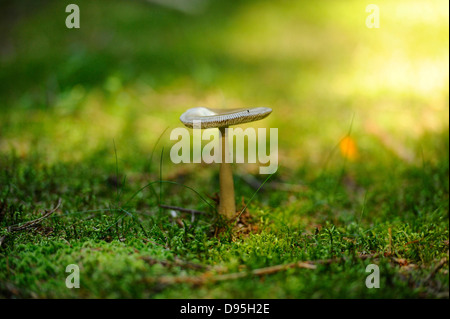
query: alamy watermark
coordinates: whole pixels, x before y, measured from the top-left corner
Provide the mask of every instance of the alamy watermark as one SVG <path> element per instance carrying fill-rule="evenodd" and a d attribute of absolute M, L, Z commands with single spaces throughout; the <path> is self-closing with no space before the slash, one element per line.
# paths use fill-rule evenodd
<path fill-rule="evenodd" d="M 67 288 L 71 289 L 74 288 L 80 288 L 80 271 L 78 265 L 74 264 L 69 264 L 66 268 L 66 272 L 71 274 L 67 276 L 65 283 Z"/>
<path fill-rule="evenodd" d="M 190 131 L 186 128 L 181 127 L 173 129 L 170 135 L 170 140 L 178 140 L 171 148 L 170 155 L 171 161 L 176 164 L 181 163 L 217 163 L 222 163 L 224 157 L 226 163 L 259 163 L 259 174 L 272 174 L 276 172 L 278 168 L 278 128 L 270 128 L 269 135 L 266 128 L 247 128 L 244 130 L 241 128 L 225 128 L 225 136 L 223 137 L 221 131 L 217 129 L 200 129 L 201 125 L 201 121 L 194 121 L 192 137 L 192 144 Z M 226 137 L 225 147 L 225 157 L 222 156 L 222 139 Z M 209 141 L 207 144 L 202 147 L 202 141 Z"/>
<path fill-rule="evenodd" d="M 366 13 L 370 13 L 367 17 L 365 22 L 367 27 L 368 28 L 372 29 L 373 28 L 380 28 L 380 10 L 378 6 L 374 4 L 370 4 L 366 6 Z"/>
<path fill-rule="evenodd" d="M 370 264 L 366 267 L 365 271 L 370 273 L 366 278 L 366 282 L 365 280 L 366 287 L 370 289 L 375 288 L 380 288 L 380 273 L 379 266 L 375 264 Z"/>
<path fill-rule="evenodd" d="M 80 10 L 78 5 L 74 4 L 70 4 L 65 8 L 66 13 L 70 13 L 66 18 L 65 25 L 66 23 L 66 27 L 70 29 L 75 28 L 80 28 Z"/>

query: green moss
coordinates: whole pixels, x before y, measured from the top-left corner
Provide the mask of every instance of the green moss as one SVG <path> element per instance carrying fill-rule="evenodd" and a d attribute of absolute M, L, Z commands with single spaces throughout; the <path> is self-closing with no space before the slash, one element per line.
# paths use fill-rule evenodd
<path fill-rule="evenodd" d="M 0 248 L 0 297 L 9 298 L 448 298 L 449 168 L 448 109 L 448 71 L 448 45 L 448 20 L 433 13 L 438 2 L 425 11 L 406 1 L 381 1 L 383 27 L 372 31 L 364 26 L 364 8 L 358 1 L 317 3 L 285 1 L 211 1 L 203 13 L 191 15 L 141 1 L 79 1 L 83 25 L 78 31 L 64 28 L 64 2 L 52 0 L 30 12 L 21 4 L 11 5 L 21 14 L 1 41 L 13 51 L 0 53 L 0 238 L 6 236 Z M 202 165 L 173 165 L 169 158 L 169 129 L 180 125 L 177 117 L 188 107 L 207 104 L 212 107 L 271 106 L 274 110 L 270 117 L 254 126 L 279 128 L 280 168 L 250 204 L 243 229 L 225 227 L 207 204 L 188 188 L 169 183 L 138 190 L 161 177 L 191 187 L 211 203 L 218 188 L 217 167 Z M 317 269 L 294 268 L 262 276 L 250 276 L 236 280 L 168 285 L 158 281 L 162 278 L 209 278 L 226 273 L 242 272 L 301 261 L 317 262 Z M 238 204 L 251 198 L 255 190 L 240 177 L 253 172 L 249 165 L 235 165 L 235 185 Z M 7 227 L 35 219 L 62 198 L 62 207 L 37 227 L 8 234 Z M 162 203 L 205 211 L 206 215 L 179 214 L 175 217 L 158 207 L 160 193 Z M 365 287 L 366 267 L 373 262 L 380 267 L 380 290 Z M 348 134 L 354 139 L 359 155 L 352 160 L 339 152 L 339 141 Z M 66 289 L 66 268 L 71 263 L 80 267 L 80 289 Z M 407 11 L 408 19 L 396 16 Z"/>

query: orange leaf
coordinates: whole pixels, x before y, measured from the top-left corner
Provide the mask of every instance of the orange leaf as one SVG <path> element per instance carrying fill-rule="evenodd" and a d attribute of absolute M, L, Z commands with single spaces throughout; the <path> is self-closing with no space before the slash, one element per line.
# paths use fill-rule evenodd
<path fill-rule="evenodd" d="M 352 161 L 357 159 L 359 155 L 357 146 L 355 140 L 349 136 L 346 136 L 341 140 L 339 145 L 342 156 Z"/>

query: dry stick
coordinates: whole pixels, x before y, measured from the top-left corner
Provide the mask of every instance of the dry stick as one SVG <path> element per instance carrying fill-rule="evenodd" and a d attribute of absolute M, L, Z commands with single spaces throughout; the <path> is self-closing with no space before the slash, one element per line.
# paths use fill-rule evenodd
<path fill-rule="evenodd" d="M 210 272 L 206 272 L 198 276 L 182 276 L 174 277 L 164 276 L 157 278 L 147 278 L 146 281 L 152 283 L 156 283 L 166 285 L 184 283 L 186 283 L 195 285 L 240 279 L 249 276 L 259 276 L 268 275 L 294 268 L 314 270 L 316 269 L 318 264 L 324 265 L 344 261 L 346 258 L 335 258 L 329 259 L 312 261 L 296 262 L 285 264 L 256 269 L 246 272 L 241 272 L 219 275 L 213 276 Z M 373 255 L 364 255 L 358 256 L 359 259 L 364 260 L 370 258 L 377 258 L 377 254 Z"/>
<path fill-rule="evenodd" d="M 180 267 L 192 269 L 197 270 L 201 270 L 210 269 L 210 267 L 205 265 L 193 263 L 194 262 L 186 261 L 182 260 L 176 257 L 174 261 L 163 260 L 159 260 L 154 258 L 150 256 L 143 256 L 139 258 L 145 261 L 151 265 L 156 264 L 160 264 L 166 267 L 178 266 Z"/>
<path fill-rule="evenodd" d="M 426 282 L 432 279 L 436 274 L 448 261 L 448 260 L 445 256 L 435 267 L 430 273 L 424 281 Z"/>
<path fill-rule="evenodd" d="M 45 219 L 47 218 L 57 210 L 61 204 L 62 201 L 60 197 L 57 204 L 52 210 L 45 212 L 43 216 L 37 219 L 27 222 L 24 224 L 20 226 L 15 226 L 15 225 L 7 227 L 9 232 L 19 231 L 32 227 L 33 227 L 39 224 Z"/>
<path fill-rule="evenodd" d="M 36 226 L 55 212 L 60 206 L 62 201 L 60 197 L 58 201 L 58 202 L 54 208 L 50 210 L 45 212 L 42 217 L 36 219 L 31 221 L 27 222 L 20 226 L 14 225 L 7 227 L 7 234 L 6 234 L 0 238 L 0 247 L 8 235 L 8 234 L 13 232 L 20 231 Z"/>
<path fill-rule="evenodd" d="M 221 275 L 213 276 L 208 276 L 207 272 L 205 275 L 195 276 L 191 276 L 169 277 L 163 276 L 165 277 L 156 278 L 155 282 L 162 284 L 169 284 L 188 283 L 198 285 L 207 283 L 211 283 L 223 281 L 235 280 L 243 278 L 249 276 L 258 276 L 267 275 L 286 270 L 292 268 L 316 269 L 316 266 L 310 263 L 300 262 L 296 262 L 288 264 L 272 266 L 253 270 L 249 272 L 240 272 Z M 151 278 L 150 281 L 154 281 Z"/>
<path fill-rule="evenodd" d="M 162 204 L 158 205 L 162 208 L 166 209 L 170 209 L 186 213 L 197 214 L 206 214 L 206 213 L 201 211 L 190 209 L 174 206 L 166 205 Z"/>
<path fill-rule="evenodd" d="M 0 237 L 0 248 L 6 238 L 7 236 L 8 235 L 3 235 L 5 236 Z"/>
<path fill-rule="evenodd" d="M 266 185 L 265 188 L 267 190 L 283 191 L 290 192 L 302 192 L 306 190 L 307 188 L 306 186 L 298 184 L 293 184 L 276 182 L 272 181 L 272 182 Z M 238 176 L 251 187 L 255 189 L 258 189 L 261 184 L 261 182 L 257 179 L 251 175 L 245 174 Z"/>
<path fill-rule="evenodd" d="M 388 228 L 389 238 L 389 254 L 392 254 L 392 228 L 390 227 Z"/>

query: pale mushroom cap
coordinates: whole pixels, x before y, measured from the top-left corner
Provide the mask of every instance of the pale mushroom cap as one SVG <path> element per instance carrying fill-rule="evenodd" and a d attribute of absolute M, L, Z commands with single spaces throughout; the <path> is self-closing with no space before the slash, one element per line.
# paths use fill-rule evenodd
<path fill-rule="evenodd" d="M 212 109 L 204 107 L 196 107 L 188 110 L 180 116 L 180 120 L 186 126 L 190 128 L 194 127 L 194 121 L 199 121 L 200 127 L 204 129 L 209 128 L 218 128 L 260 120 L 268 116 L 272 112 L 272 108 L 262 107 L 233 109 Z"/>

